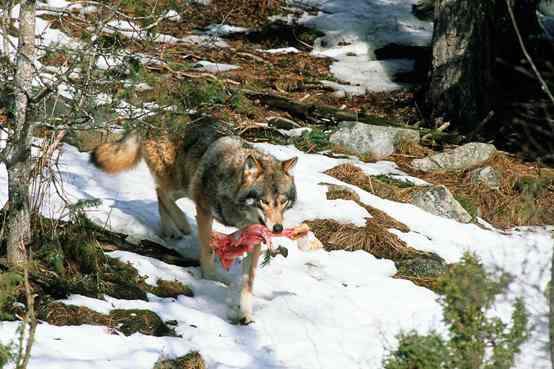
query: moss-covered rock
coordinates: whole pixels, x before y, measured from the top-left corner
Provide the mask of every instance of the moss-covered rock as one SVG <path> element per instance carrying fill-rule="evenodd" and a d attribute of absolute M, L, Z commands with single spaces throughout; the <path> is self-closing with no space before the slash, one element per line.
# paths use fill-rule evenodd
<path fill-rule="evenodd" d="M 159 336 L 175 336 L 176 334 L 174 330 L 166 325 L 158 315 L 150 310 L 140 309 L 116 309 L 107 314 L 98 313 L 86 307 L 80 306 L 68 305 L 58 302 L 53 302 L 41 305 L 38 311 L 38 318 L 56 326 L 79 325 L 87 324 L 94 325 L 101 325 L 118 330 L 127 336 L 138 332 L 146 335 Z"/>
<path fill-rule="evenodd" d="M 111 311 L 109 316 L 114 322 L 115 328 L 122 332 L 127 336 L 138 332 L 146 335 L 161 336 L 176 336 L 175 331 L 167 326 L 155 312 L 143 309 L 133 309 L 129 310 L 117 309 Z"/>
<path fill-rule="evenodd" d="M 420 256 L 417 256 L 412 258 L 396 261 L 396 266 L 400 275 L 407 275 L 422 278 L 437 277 L 447 272 L 448 268 L 445 262 L 442 258 L 438 257 L 437 258 Z"/>
<path fill-rule="evenodd" d="M 194 294 L 191 288 L 176 280 L 172 281 L 165 280 L 159 279 L 156 287 L 151 287 L 150 292 L 160 297 L 164 297 L 168 298 L 171 297 L 175 298 L 180 295 L 184 295 L 193 298 Z"/>

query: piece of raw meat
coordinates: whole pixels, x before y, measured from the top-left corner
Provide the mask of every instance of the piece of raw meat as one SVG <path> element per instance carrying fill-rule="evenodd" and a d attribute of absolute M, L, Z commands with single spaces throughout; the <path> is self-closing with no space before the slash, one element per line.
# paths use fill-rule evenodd
<path fill-rule="evenodd" d="M 258 224 L 254 224 L 245 227 L 229 235 L 227 235 L 217 232 L 212 232 L 211 245 L 217 255 L 220 259 L 224 269 L 228 270 L 233 263 L 235 258 L 244 254 L 244 253 L 253 251 L 255 246 L 263 242 L 270 250 L 272 247 L 271 237 L 287 237 L 293 240 L 296 240 L 307 235 L 309 231 L 308 225 L 302 224 L 296 227 L 284 229 L 281 233 L 273 233 L 265 226 Z"/>

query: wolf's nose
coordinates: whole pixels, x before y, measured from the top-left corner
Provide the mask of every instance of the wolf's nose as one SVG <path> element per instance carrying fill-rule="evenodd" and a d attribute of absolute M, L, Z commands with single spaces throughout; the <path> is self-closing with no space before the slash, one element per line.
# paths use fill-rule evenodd
<path fill-rule="evenodd" d="M 273 227 L 273 232 L 277 233 L 281 233 L 283 230 L 283 225 L 281 224 L 275 224 Z"/>

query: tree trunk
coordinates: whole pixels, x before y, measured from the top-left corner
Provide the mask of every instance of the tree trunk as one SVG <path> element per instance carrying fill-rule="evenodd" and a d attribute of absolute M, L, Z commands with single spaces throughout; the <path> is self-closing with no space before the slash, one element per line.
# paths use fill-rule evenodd
<path fill-rule="evenodd" d="M 442 116 L 453 123 L 453 127 L 465 131 L 473 131 L 488 113 L 492 105 L 490 90 L 492 85 L 494 60 L 492 40 L 494 24 L 494 1 L 442 0 L 436 0 L 435 5 L 433 43 L 433 54 L 430 90 L 427 98 L 432 107 L 433 116 Z"/>
<path fill-rule="evenodd" d="M 36 0 L 26 0 L 21 3 L 19 19 L 19 37 L 17 59 L 17 68 L 15 80 L 15 128 L 6 148 L 5 161 L 8 173 L 8 199 L 9 205 L 8 220 L 7 255 L 8 261 L 11 265 L 26 261 L 26 246 L 31 242 L 31 229 L 30 198 L 29 194 L 31 166 L 31 150 L 32 130 L 27 115 L 29 107 L 29 97 L 32 91 L 33 64 L 35 49 L 35 16 Z"/>

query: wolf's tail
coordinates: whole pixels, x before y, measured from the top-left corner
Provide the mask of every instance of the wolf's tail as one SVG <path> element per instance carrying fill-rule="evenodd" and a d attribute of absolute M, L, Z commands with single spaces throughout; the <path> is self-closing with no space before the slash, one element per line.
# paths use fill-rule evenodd
<path fill-rule="evenodd" d="M 139 136 L 134 133 L 130 133 L 118 141 L 111 143 L 105 143 L 98 146 L 90 155 L 90 162 L 107 173 L 113 174 L 130 169 L 138 164 L 138 163 L 142 157 L 141 150 L 141 144 Z"/>

